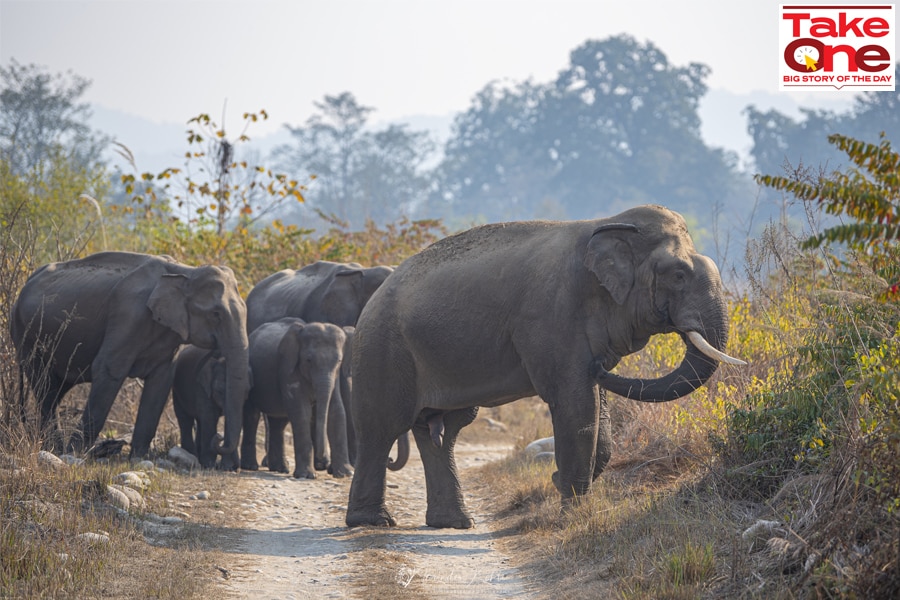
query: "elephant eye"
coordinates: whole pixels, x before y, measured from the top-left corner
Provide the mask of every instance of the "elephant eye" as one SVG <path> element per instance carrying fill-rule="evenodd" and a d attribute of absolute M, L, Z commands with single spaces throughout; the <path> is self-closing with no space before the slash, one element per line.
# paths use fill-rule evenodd
<path fill-rule="evenodd" d="M 678 269 L 673 272 L 671 276 L 671 280 L 674 287 L 683 287 L 686 283 L 687 279 L 687 275 L 684 270 Z"/>

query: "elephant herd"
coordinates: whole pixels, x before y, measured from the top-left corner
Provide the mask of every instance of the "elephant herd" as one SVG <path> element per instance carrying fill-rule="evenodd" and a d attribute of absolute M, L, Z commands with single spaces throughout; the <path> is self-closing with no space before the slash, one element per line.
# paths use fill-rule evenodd
<path fill-rule="evenodd" d="M 42 266 L 27 280 L 12 311 L 11 331 L 22 373 L 26 376 L 39 403 L 42 428 L 55 428 L 56 409 L 66 392 L 78 383 L 92 383 L 79 428 L 67 444 L 70 451 L 84 450 L 95 442 L 125 377 L 138 377 L 144 382 L 132 439 L 132 456 L 147 455 L 170 391 L 184 449 L 196 455 L 202 467 L 214 467 L 220 454 L 222 469 L 257 469 L 255 438 L 261 414 L 267 422 L 267 461 L 270 469 L 287 472 L 282 434 L 289 421 L 295 438 L 295 477 L 314 478 L 316 469 L 329 468 L 336 478 L 351 474 L 352 458 L 348 443 L 355 435 L 347 417 L 350 398 L 349 344 L 362 306 L 393 269 L 320 261 L 297 271 L 285 270 L 262 280 L 244 302 L 231 269 L 220 267 L 187 267 L 167 258 L 124 252 L 103 252 L 82 259 Z M 217 433 L 218 421 L 225 416 L 224 438 Z M 19 394 L 24 417 L 24 384 Z M 391 468 L 401 468 L 404 455 Z M 243 430 L 240 459 L 237 447 Z"/>
<path fill-rule="evenodd" d="M 144 379 L 132 440 L 132 455 L 146 455 L 171 389 L 183 447 L 196 455 L 202 465 L 258 469 L 255 441 L 260 414 L 267 424 L 266 461 L 270 469 L 287 472 L 283 431 L 290 422 L 294 438 L 294 477 L 308 478 L 327 466 L 335 477 L 352 475 L 346 525 L 394 525 L 385 503 L 386 469 L 403 467 L 409 452 L 408 431 L 412 431 L 425 470 L 428 526 L 466 528 L 475 524 L 464 504 L 453 452 L 460 430 L 474 420 L 477 410 L 537 394 L 549 405 L 556 443 L 557 472 L 552 477 L 565 505 L 588 491 L 609 460 L 612 444 L 606 391 L 644 402 L 668 401 L 689 394 L 710 378 L 720 362 L 744 364 L 724 353 L 729 331 L 724 294 L 716 264 L 695 250 L 683 217 L 661 206 L 647 204 L 608 218 L 563 222 L 515 222 L 480 226 L 439 241 L 394 267 L 321 262 L 267 276 L 242 300 L 232 270 L 222 266 L 187 267 L 169 258 L 113 251 L 40 267 L 25 283 L 9 320 L 21 375 L 27 378 L 39 404 L 42 426 L 52 428 L 59 401 L 74 384 L 92 383 L 80 424 L 67 446 L 81 451 L 95 442 L 125 377 Z M 624 356 L 640 350 L 654 334 L 680 334 L 686 346 L 684 360 L 674 371 L 655 379 L 633 379 L 610 372 Z M 396 463 L 388 458 L 392 445 L 400 441 Z M 224 437 L 217 434 L 217 421 L 224 415 Z M 19 378 L 24 417 L 24 382 Z"/>

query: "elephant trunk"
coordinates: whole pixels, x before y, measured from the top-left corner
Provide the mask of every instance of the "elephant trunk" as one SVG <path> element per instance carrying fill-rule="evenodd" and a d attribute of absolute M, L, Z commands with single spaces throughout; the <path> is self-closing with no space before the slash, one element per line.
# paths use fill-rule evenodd
<path fill-rule="evenodd" d="M 234 336 L 236 339 L 225 345 L 221 350 L 227 368 L 225 401 L 223 408 L 225 436 L 223 440 L 216 444 L 216 452 L 221 455 L 227 455 L 235 452 L 239 444 L 243 417 L 243 408 L 250 389 L 248 339 L 242 325 Z"/>
<path fill-rule="evenodd" d="M 316 456 L 325 458 L 328 454 L 327 432 L 330 403 L 335 390 L 339 366 L 330 371 L 325 369 L 313 378 L 312 383 L 313 402 L 315 406 L 315 422 L 313 442 Z"/>
<path fill-rule="evenodd" d="M 715 324 L 705 328 L 703 332 L 691 331 L 679 332 L 686 345 L 685 355 L 680 365 L 673 371 L 657 379 L 628 378 L 610 373 L 603 368 L 601 360 L 595 359 L 593 367 L 595 379 L 600 387 L 627 398 L 644 402 L 662 402 L 677 399 L 692 392 L 706 383 L 716 370 L 719 362 L 727 362 L 731 364 L 746 364 L 741 361 L 722 353 L 728 337 L 728 322 L 724 309 L 714 311 L 715 318 L 706 320 Z"/>
<path fill-rule="evenodd" d="M 398 438 L 397 442 L 398 454 L 396 460 L 391 459 L 389 458 L 387 467 L 392 471 L 397 471 L 404 467 L 409 458 L 410 452 L 409 432 L 405 432 Z"/>

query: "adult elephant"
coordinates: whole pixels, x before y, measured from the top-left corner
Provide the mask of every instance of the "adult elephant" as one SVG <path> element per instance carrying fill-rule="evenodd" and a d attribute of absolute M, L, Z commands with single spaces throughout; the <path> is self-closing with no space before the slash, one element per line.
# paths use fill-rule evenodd
<path fill-rule="evenodd" d="M 287 317 L 300 318 L 307 322 L 331 323 L 342 327 L 355 325 L 364 306 L 375 292 L 394 271 L 390 266 L 363 267 L 357 263 L 339 263 L 328 261 L 317 261 L 298 270 L 285 269 L 267 277 L 254 286 L 247 298 L 248 314 L 248 331 L 251 332 L 264 323 Z M 389 469 L 398 470 L 404 466 L 409 457 L 409 441 L 407 436 L 402 436 L 398 443 L 398 459 L 389 463 Z M 347 419 L 351 465 L 356 463 L 355 426 Z M 350 390 L 349 368 L 342 371 L 340 382 L 342 390 Z M 350 413 L 351 394 L 342 397 L 346 414 Z"/>
<path fill-rule="evenodd" d="M 275 321 L 284 317 L 297 317 L 309 322 L 331 323 L 340 326 L 355 326 L 361 312 L 368 300 L 394 270 L 388 266 L 363 267 L 356 263 L 339 263 L 327 261 L 317 261 L 298 270 L 285 269 L 267 277 L 254 286 L 247 298 L 248 316 L 248 329 L 250 333 L 263 323 Z"/>
<path fill-rule="evenodd" d="M 209 350 L 186 344 L 178 353 L 175 359 L 174 376 L 172 389 L 173 407 L 180 430 L 181 447 L 197 457 L 203 469 L 216 467 L 216 449 L 218 422 L 223 413 L 227 387 L 227 362 L 213 350 Z M 219 467 L 224 470 L 236 470 L 239 465 L 238 454 L 236 450 L 229 455 L 223 456 Z"/>
<path fill-rule="evenodd" d="M 555 435 L 557 472 L 552 477 L 565 502 L 588 492 L 611 455 L 610 423 L 604 388 L 640 401 L 665 401 L 688 394 L 709 379 L 720 361 L 736 361 L 722 353 L 727 341 L 728 323 L 721 281 L 713 260 L 696 253 L 682 216 L 659 206 L 642 206 L 608 219 L 570 222 L 523 222 L 486 225 L 444 239 L 405 261 L 370 300 L 357 323 L 353 363 L 354 390 L 353 417 L 358 429 L 359 452 L 346 515 L 346 525 L 395 525 L 385 505 L 385 458 L 395 438 L 412 428 L 425 469 L 427 500 L 426 523 L 433 527 L 470 528 L 475 523 L 465 508 L 453 454 L 458 431 L 474 420 L 479 406 L 492 407 L 538 393 L 549 406 Z M 684 361 L 671 373 L 655 380 L 628 379 L 608 373 L 623 356 L 640 350 L 653 334 L 678 332 L 688 345 Z"/>
<path fill-rule="evenodd" d="M 147 455 L 172 385 L 174 352 L 184 343 L 219 351 L 227 363 L 224 442 L 216 446 L 220 455 L 235 452 L 239 441 L 243 402 L 248 390 L 248 341 L 246 331 L 246 306 L 239 293 L 233 272 L 226 267 L 206 266 L 196 268 L 177 263 L 169 257 L 123 252 L 103 252 L 81 259 L 45 265 L 36 270 L 26 282 L 11 312 L 11 335 L 17 351 L 17 359 L 39 402 L 42 428 L 53 422 L 60 400 L 76 383 L 92 383 L 79 428 L 68 444 L 68 449 L 76 452 L 92 445 L 103 427 L 114 400 L 126 377 L 141 378 L 144 384 L 131 443 L 133 457 Z M 24 403 L 24 389 L 20 399 Z"/>
<path fill-rule="evenodd" d="M 241 449 L 241 468 L 256 471 L 256 435 L 260 413 L 266 414 L 269 429 L 267 437 L 267 460 L 269 470 L 287 472 L 284 450 L 284 429 L 290 421 L 294 438 L 295 466 L 293 477 L 298 478 L 315 478 L 314 454 L 327 462 L 326 435 L 331 451 L 331 472 L 334 477 L 345 477 L 351 474 L 347 446 L 345 415 L 341 401 L 338 377 L 342 362 L 345 334 L 341 327 L 326 323 L 308 323 L 296 318 L 286 318 L 263 324 L 250 334 L 250 362 L 254 384 L 244 410 L 244 431 Z M 315 428 L 311 427 L 314 414 L 316 419 Z"/>

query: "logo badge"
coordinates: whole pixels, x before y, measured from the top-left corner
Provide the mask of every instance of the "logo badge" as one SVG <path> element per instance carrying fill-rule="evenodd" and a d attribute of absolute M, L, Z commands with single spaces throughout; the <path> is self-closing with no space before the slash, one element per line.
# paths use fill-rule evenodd
<path fill-rule="evenodd" d="M 780 6 L 779 43 L 780 48 L 779 91 L 894 91 L 895 20 L 894 4 L 838 5 L 807 5 L 789 4 Z"/>

